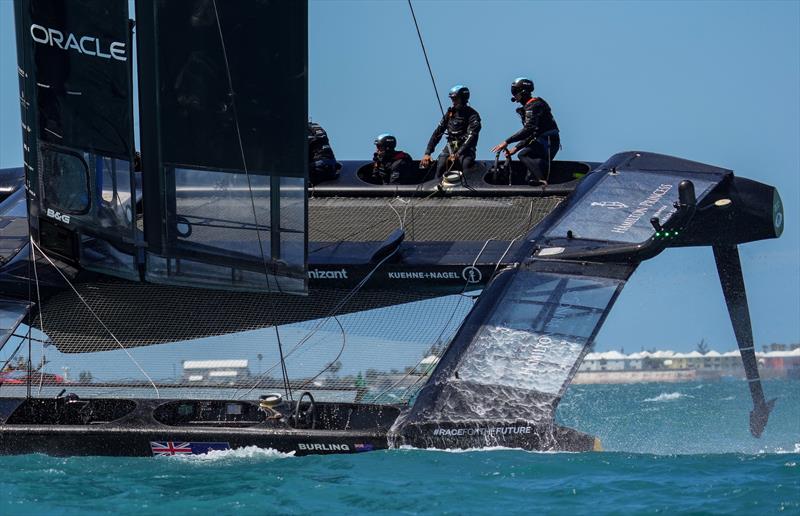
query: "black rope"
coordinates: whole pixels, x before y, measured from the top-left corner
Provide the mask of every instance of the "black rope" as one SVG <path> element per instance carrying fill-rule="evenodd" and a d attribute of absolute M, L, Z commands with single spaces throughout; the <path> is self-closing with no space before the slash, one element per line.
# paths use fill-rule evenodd
<path fill-rule="evenodd" d="M 432 70 L 427 53 L 414 11 L 411 1 L 412 0 L 408 0 L 408 5 L 410 9 L 415 26 L 421 46 L 432 83 L 435 93 L 437 102 L 439 106 L 442 117 L 444 117 L 444 110 L 439 96 L 438 91 Z"/>

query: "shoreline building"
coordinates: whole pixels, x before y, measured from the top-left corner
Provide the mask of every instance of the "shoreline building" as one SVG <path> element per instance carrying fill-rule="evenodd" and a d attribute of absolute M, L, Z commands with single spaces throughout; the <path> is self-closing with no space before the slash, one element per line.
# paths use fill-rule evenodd
<path fill-rule="evenodd" d="M 669 350 L 660 350 L 624 354 L 617 351 L 595 352 L 587 354 L 575 379 L 575 383 L 625 383 L 645 381 L 662 382 L 718 379 L 724 377 L 745 377 L 745 372 L 742 366 L 740 352 L 736 350 L 722 353 L 712 350 L 704 354 L 697 351 L 680 353 Z M 765 348 L 765 352 L 755 352 L 763 378 L 787 378 L 800 379 L 800 345 L 772 345 Z"/>
<path fill-rule="evenodd" d="M 251 375 L 248 365 L 248 360 L 242 359 L 222 359 L 220 360 L 184 360 L 182 363 L 183 374 L 182 381 L 189 383 L 218 384 L 234 384 L 238 380 L 244 377 L 250 377 Z"/>

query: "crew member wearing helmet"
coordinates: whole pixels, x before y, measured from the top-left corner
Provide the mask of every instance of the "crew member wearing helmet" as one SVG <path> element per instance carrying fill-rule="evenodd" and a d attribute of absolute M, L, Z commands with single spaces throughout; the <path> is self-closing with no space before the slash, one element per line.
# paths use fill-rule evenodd
<path fill-rule="evenodd" d="M 337 162 L 331 146 L 326 132 L 319 124 L 309 121 L 308 126 L 309 177 L 310 184 L 315 185 L 323 181 L 332 180 L 338 178 L 341 165 Z"/>
<path fill-rule="evenodd" d="M 400 183 L 405 184 L 414 182 L 414 176 L 416 171 L 413 168 L 412 158 L 408 153 L 396 150 L 397 141 L 394 135 L 384 133 L 378 136 L 374 141 L 376 150 L 373 156 L 373 173 L 372 178 L 375 183 L 380 184 L 387 184 Z"/>
<path fill-rule="evenodd" d="M 560 148 L 559 130 L 551 111 L 550 107 L 543 99 L 531 96 L 534 90 L 534 83 L 529 78 L 516 78 L 511 85 L 512 102 L 518 102 L 522 106 L 516 109 L 522 121 L 524 127 L 491 150 L 496 153 L 504 150 L 510 154 L 518 153 L 519 160 L 524 163 L 527 169 L 526 180 L 530 185 L 546 185 L 549 178 L 550 164 Z M 507 150 L 508 144 L 519 142 L 513 149 Z"/>
<path fill-rule="evenodd" d="M 470 93 L 467 87 L 459 84 L 450 89 L 449 95 L 452 104 L 434 131 L 429 141 L 424 155 L 420 163 L 420 167 L 427 168 L 431 162 L 431 155 L 444 134 L 447 133 L 447 144 L 438 158 L 436 173 L 437 177 L 441 177 L 449 167 L 450 162 L 460 162 L 462 172 L 466 171 L 474 164 L 479 133 L 481 129 L 481 122 L 479 113 L 468 104 Z"/>

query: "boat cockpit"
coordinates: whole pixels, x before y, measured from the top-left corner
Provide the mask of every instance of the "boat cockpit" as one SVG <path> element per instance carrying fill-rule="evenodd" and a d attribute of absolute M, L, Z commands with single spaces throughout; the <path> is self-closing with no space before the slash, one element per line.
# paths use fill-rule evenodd
<path fill-rule="evenodd" d="M 373 176 L 373 165 L 372 161 L 342 160 L 338 178 L 321 181 L 312 184 L 309 192 L 310 196 L 349 195 L 363 196 L 402 195 L 412 195 L 416 192 L 430 192 L 444 188 L 453 188 L 460 195 L 530 195 L 562 195 L 572 190 L 579 180 L 596 167 L 598 163 L 571 161 L 552 161 L 546 186 L 530 186 L 525 182 L 526 170 L 525 165 L 517 160 L 477 160 L 472 168 L 466 171 L 454 170 L 447 172 L 444 178 L 437 178 L 435 174 L 435 165 L 426 168 L 420 168 L 419 161 L 415 160 L 409 170 L 419 172 L 404 174 L 397 183 L 387 184 L 378 183 Z"/>

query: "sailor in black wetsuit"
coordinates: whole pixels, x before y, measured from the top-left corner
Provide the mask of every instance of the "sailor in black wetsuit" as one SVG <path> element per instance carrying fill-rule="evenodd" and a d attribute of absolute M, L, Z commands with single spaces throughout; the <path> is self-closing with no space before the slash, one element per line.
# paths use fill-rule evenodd
<path fill-rule="evenodd" d="M 477 111 L 468 105 L 470 94 L 469 89 L 462 85 L 457 85 L 450 89 L 449 95 L 453 105 L 449 108 L 431 136 L 420 166 L 426 168 L 430 165 L 432 153 L 444 134 L 447 133 L 447 144 L 438 158 L 436 173 L 437 177 L 441 177 L 451 166 L 451 162 L 460 161 L 460 169 L 465 172 L 474 164 L 479 133 L 481 128 L 480 116 Z"/>
<path fill-rule="evenodd" d="M 310 184 L 314 185 L 324 181 L 338 178 L 339 174 L 338 169 L 342 167 L 336 160 L 326 132 L 319 124 L 312 122 L 308 122 L 308 129 L 309 177 Z"/>
<path fill-rule="evenodd" d="M 512 102 L 519 102 L 522 106 L 516 110 L 522 121 L 524 127 L 491 150 L 497 154 L 504 150 L 510 154 L 518 153 L 519 160 L 525 164 L 527 169 L 526 182 L 532 185 L 546 185 L 549 178 L 550 164 L 560 148 L 559 130 L 551 111 L 550 107 L 543 99 L 531 96 L 534 90 L 534 84 L 529 78 L 518 78 L 511 84 Z M 507 150 L 508 144 L 519 142 L 511 151 Z"/>
<path fill-rule="evenodd" d="M 373 156 L 373 181 L 378 184 L 387 184 L 400 183 L 404 184 L 413 183 L 415 178 L 416 172 L 413 166 L 412 158 L 408 153 L 396 150 L 397 140 L 392 134 L 381 134 L 374 141 L 376 151 Z"/>

